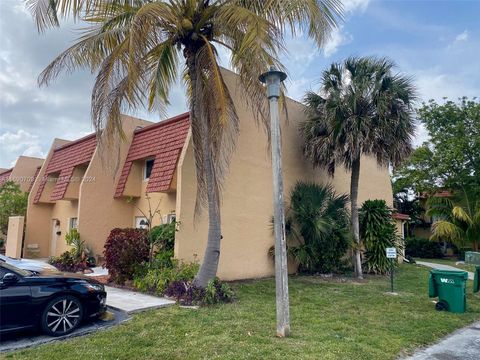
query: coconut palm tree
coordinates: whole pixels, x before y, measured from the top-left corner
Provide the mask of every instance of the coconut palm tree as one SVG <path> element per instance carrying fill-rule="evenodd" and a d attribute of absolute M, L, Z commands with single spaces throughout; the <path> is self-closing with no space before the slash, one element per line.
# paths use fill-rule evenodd
<path fill-rule="evenodd" d="M 264 90 L 257 80 L 259 74 L 272 65 L 282 68 L 278 60 L 279 54 L 285 50 L 284 36 L 286 32 L 306 34 L 321 46 L 335 24 L 340 11 L 339 0 L 74 0 L 26 0 L 39 30 L 59 26 L 61 18 L 72 17 L 85 23 L 86 27 L 76 43 L 58 56 L 40 75 L 39 83 L 46 86 L 63 70 L 70 72 L 85 67 L 98 75 L 92 91 L 92 120 L 97 130 L 101 130 L 100 143 L 111 146 L 115 135 L 122 134 L 120 116 L 121 111 L 147 106 L 149 110 L 162 110 L 168 104 L 169 91 L 182 71 L 189 103 L 197 182 L 196 214 L 204 207 L 208 207 L 209 224 L 208 241 L 202 265 L 196 279 L 198 285 L 203 286 L 216 275 L 220 253 L 221 226 L 220 215 L 221 189 L 238 132 L 239 120 L 234 104 L 219 67 L 217 50 L 219 46 L 229 50 L 231 66 L 239 73 L 244 95 L 258 120 L 266 123 Z"/>
<path fill-rule="evenodd" d="M 342 165 L 351 172 L 350 198 L 352 227 L 354 242 L 354 264 L 356 277 L 363 278 L 360 248 L 359 219 L 357 202 L 361 160 L 362 154 L 375 157 L 379 165 L 397 164 L 411 152 L 411 138 L 414 132 L 413 107 L 416 92 L 411 80 L 393 72 L 395 64 L 388 59 L 368 57 L 361 58 L 351 57 L 340 63 L 333 63 L 329 69 L 324 71 L 321 77 L 321 87 L 319 93 L 308 92 L 305 97 L 309 119 L 300 126 L 304 140 L 304 154 L 317 166 L 325 166 L 333 177 L 336 165 Z"/>
<path fill-rule="evenodd" d="M 431 196 L 427 202 L 427 214 L 435 219 L 432 226 L 432 240 L 439 240 L 446 239 L 451 241 L 460 247 L 471 246 L 475 252 L 479 250 L 480 236 L 480 199 L 474 197 L 475 192 L 463 189 L 460 191 L 456 192 L 454 198 Z"/>

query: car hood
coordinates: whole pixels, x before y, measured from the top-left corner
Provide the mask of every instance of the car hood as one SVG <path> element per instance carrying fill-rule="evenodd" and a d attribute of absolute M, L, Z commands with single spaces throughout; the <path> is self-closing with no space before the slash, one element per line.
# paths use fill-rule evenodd
<path fill-rule="evenodd" d="M 33 271 L 39 273 L 46 271 L 55 272 L 59 271 L 55 267 L 47 263 L 38 260 L 24 259 L 16 259 L 8 258 L 7 257 L 6 262 L 14 266 L 24 270 Z"/>
<path fill-rule="evenodd" d="M 91 284 L 102 284 L 94 278 L 80 274 L 68 273 L 54 272 L 56 273 L 50 272 L 43 272 L 43 273 L 26 278 L 32 282 L 57 282 L 61 283 L 68 282 L 87 282 Z"/>

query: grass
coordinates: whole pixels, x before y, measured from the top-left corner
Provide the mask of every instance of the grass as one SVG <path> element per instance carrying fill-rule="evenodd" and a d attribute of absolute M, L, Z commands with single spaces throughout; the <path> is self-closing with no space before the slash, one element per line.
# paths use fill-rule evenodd
<path fill-rule="evenodd" d="M 469 264 L 458 264 L 457 266 L 456 262 L 459 260 L 445 259 L 431 259 L 417 258 L 414 260 L 418 261 L 422 261 L 441 264 L 453 266 L 458 268 L 462 270 L 473 272 L 475 271 L 475 265 Z"/>
<path fill-rule="evenodd" d="M 427 294 L 428 269 L 419 266 L 403 264 L 397 272 L 396 289 L 398 296 L 387 295 L 389 284 L 387 277 L 369 277 L 362 283 L 336 278 L 327 280 L 319 277 L 295 276 L 290 279 L 291 318 L 292 338 L 280 339 L 275 337 L 274 280 L 270 279 L 233 283 L 238 298 L 235 303 L 192 310 L 173 307 L 150 311 L 135 315 L 132 320 L 115 328 L 83 337 L 41 346 L 5 355 L 9 359 L 45 359 L 56 360 L 89 358 L 108 359 L 305 359 L 394 359 L 400 354 L 410 353 L 417 347 L 431 343 L 443 336 L 480 318 L 480 296 L 471 294 L 471 282 L 468 283 L 468 311 L 464 314 L 437 312 Z"/>

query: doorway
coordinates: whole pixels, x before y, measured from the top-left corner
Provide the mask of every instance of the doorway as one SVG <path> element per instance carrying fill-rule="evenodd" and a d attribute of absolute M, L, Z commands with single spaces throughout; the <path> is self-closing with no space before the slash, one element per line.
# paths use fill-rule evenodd
<path fill-rule="evenodd" d="M 50 247 L 50 256 L 56 256 L 56 247 L 59 236 L 58 234 L 60 231 L 60 223 L 58 219 L 53 219 L 52 222 L 52 231 Z"/>

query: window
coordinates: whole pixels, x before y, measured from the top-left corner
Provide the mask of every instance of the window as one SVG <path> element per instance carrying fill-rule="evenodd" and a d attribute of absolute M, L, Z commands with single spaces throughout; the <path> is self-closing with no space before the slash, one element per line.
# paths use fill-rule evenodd
<path fill-rule="evenodd" d="M 154 159 L 148 159 L 145 161 L 144 172 L 144 180 L 145 180 L 149 179 L 153 168 L 154 163 Z"/>
<path fill-rule="evenodd" d="M 175 213 L 170 213 L 172 214 L 167 215 L 167 223 L 171 223 L 176 221 L 176 217 Z"/>
<path fill-rule="evenodd" d="M 69 230 L 76 229 L 78 228 L 78 218 L 74 217 L 75 218 L 70 218 L 69 226 Z"/>
<path fill-rule="evenodd" d="M 135 228 L 143 229 L 147 229 L 148 227 L 148 221 L 146 217 L 142 216 L 137 216 L 139 217 L 135 217 Z"/>

